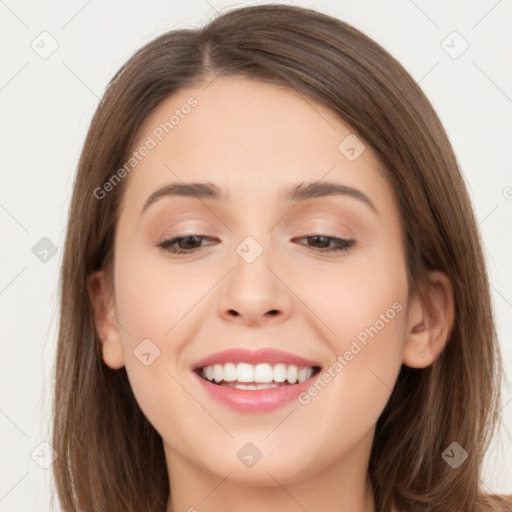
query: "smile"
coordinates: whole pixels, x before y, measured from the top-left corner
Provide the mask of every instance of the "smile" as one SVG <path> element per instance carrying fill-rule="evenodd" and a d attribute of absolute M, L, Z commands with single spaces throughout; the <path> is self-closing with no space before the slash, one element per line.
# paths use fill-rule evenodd
<path fill-rule="evenodd" d="M 266 363 L 262 363 L 255 365 L 247 363 L 227 363 L 205 366 L 200 369 L 200 374 L 202 378 L 212 383 L 222 386 L 238 389 L 248 390 L 269 389 L 284 386 L 292 385 L 304 382 L 319 371 L 319 367 L 305 366 L 300 366 L 280 363 L 273 365 Z"/>
<path fill-rule="evenodd" d="M 192 369 L 201 386 L 210 397 L 235 410 L 249 412 L 269 411 L 290 402 L 297 398 L 299 394 L 310 386 L 312 381 L 321 370 L 321 364 L 277 349 L 264 348 L 256 351 L 245 349 L 231 349 L 214 354 L 194 364 Z"/>

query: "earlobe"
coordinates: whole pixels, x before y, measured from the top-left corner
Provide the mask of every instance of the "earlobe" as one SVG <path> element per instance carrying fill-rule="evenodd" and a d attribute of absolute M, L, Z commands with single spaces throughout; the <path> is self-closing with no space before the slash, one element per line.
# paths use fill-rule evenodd
<path fill-rule="evenodd" d="M 104 270 L 100 270 L 89 275 L 87 279 L 87 289 L 93 314 L 96 331 L 102 346 L 102 354 L 105 364 L 111 368 L 118 369 L 124 366 L 124 356 L 120 334 L 117 324 L 114 303 L 113 288 L 107 275 Z"/>
<path fill-rule="evenodd" d="M 411 300 L 409 314 L 409 320 L 403 354 L 403 363 L 412 368 L 425 368 L 434 362 L 446 346 L 454 324 L 455 314 L 453 288 L 449 279 L 445 274 L 439 271 L 430 271 L 428 275 L 428 283 L 422 293 L 417 292 Z"/>

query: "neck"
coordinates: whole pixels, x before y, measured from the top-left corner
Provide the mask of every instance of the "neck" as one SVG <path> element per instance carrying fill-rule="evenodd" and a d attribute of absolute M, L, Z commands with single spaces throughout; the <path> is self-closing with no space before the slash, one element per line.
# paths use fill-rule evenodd
<path fill-rule="evenodd" d="M 369 449 L 364 457 L 360 447 L 316 473 L 299 478 L 281 476 L 278 472 L 260 468 L 258 479 L 249 482 L 235 477 L 235 468 L 224 475 L 215 474 L 197 467 L 166 445 L 166 455 L 169 471 L 171 494 L 169 498 L 166 512 L 236 512 L 242 510 L 246 512 L 259 512 L 263 510 L 270 512 L 296 512 L 300 510 L 321 510 L 325 512 L 375 512 L 375 507 L 372 487 L 368 473 Z"/>

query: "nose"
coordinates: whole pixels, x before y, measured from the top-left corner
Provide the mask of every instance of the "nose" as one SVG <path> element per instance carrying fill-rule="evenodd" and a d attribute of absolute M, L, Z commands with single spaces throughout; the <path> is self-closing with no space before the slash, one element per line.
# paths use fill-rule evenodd
<path fill-rule="evenodd" d="M 292 292 L 281 274 L 267 257 L 267 251 L 265 251 L 254 261 L 250 263 L 237 255 L 234 261 L 234 268 L 227 275 L 222 289 L 218 305 L 220 314 L 225 320 L 247 326 L 262 326 L 266 324 L 283 322 L 291 315 L 293 305 Z"/>

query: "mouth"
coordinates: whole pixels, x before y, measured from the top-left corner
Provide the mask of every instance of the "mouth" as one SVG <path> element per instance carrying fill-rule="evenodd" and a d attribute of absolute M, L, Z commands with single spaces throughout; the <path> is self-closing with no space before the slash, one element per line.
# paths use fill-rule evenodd
<path fill-rule="evenodd" d="M 262 363 L 257 364 L 228 362 L 223 364 L 216 364 L 199 367 L 195 371 L 201 378 L 215 385 L 242 390 L 247 390 L 251 391 L 276 388 L 280 387 L 291 386 L 302 383 L 320 373 L 320 366 L 300 366 L 293 364 L 276 363 L 278 364 Z"/>
<path fill-rule="evenodd" d="M 237 411 L 256 412 L 269 411 L 292 401 L 312 383 L 315 377 L 321 370 L 320 364 L 293 354 L 270 348 L 262 348 L 256 351 L 242 349 L 230 349 L 210 356 L 193 365 L 192 370 L 207 395 Z"/>

